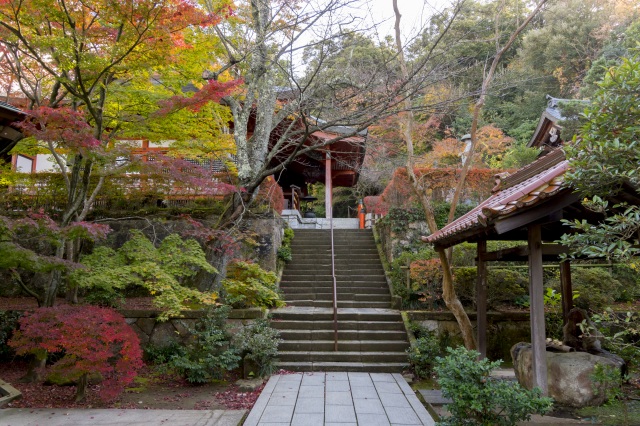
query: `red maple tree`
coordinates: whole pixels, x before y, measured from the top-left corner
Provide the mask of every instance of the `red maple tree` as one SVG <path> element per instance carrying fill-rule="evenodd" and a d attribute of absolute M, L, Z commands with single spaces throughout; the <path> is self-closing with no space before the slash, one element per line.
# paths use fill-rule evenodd
<path fill-rule="evenodd" d="M 99 397 L 105 401 L 111 401 L 120 394 L 125 386 L 132 381 L 142 364 L 142 352 L 137 335 L 126 323 L 124 317 L 112 309 L 94 306 L 64 306 L 41 308 L 23 315 L 19 321 L 20 326 L 8 344 L 15 349 L 18 355 L 35 355 L 40 357 L 48 353 L 63 354 L 51 367 L 49 373 L 70 381 L 77 381 L 76 401 L 82 400 L 85 396 L 89 376 L 99 375 L 101 382 Z"/>

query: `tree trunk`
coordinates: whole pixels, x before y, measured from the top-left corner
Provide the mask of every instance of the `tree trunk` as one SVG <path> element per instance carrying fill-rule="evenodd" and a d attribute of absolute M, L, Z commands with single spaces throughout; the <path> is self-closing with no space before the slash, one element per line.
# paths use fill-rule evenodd
<path fill-rule="evenodd" d="M 73 304 L 78 304 L 78 286 L 67 281 L 67 285 L 65 297 L 66 301 Z M 71 261 L 76 261 L 78 256 L 77 255 L 77 246 L 76 241 L 70 240 L 67 245 L 67 259 Z"/>
<path fill-rule="evenodd" d="M 43 307 L 50 307 L 54 306 L 59 288 L 62 280 L 62 272 L 57 269 L 53 271 L 52 270 L 49 282 L 45 287 L 45 295 L 43 303 Z M 56 248 L 56 252 L 55 256 L 60 259 L 64 259 L 65 247 L 65 240 L 63 239 L 60 244 L 60 246 Z"/>
<path fill-rule="evenodd" d="M 215 267 L 218 272 L 216 275 L 205 271 L 199 271 L 194 280 L 196 286 L 199 290 L 204 292 L 219 291 L 221 286 L 221 281 L 226 275 L 226 269 L 230 260 L 230 256 L 224 246 L 226 244 L 218 240 L 211 244 L 207 245 L 205 255 L 208 263 L 214 267 Z"/>
<path fill-rule="evenodd" d="M 84 373 L 78 380 L 74 401 L 77 402 L 83 401 L 86 397 L 86 393 L 88 382 L 88 374 Z"/>
<path fill-rule="evenodd" d="M 443 298 L 447 307 L 454 315 L 460 328 L 466 349 L 475 349 L 477 345 L 471 323 L 460 301 L 457 297 L 454 286 L 450 263 L 444 249 L 437 249 L 443 271 Z M 418 180 L 415 174 L 413 157 L 414 153 L 412 137 L 414 118 L 411 107 L 411 99 L 405 100 L 407 112 L 404 113 L 404 136 L 407 149 L 407 170 L 412 186 L 422 205 L 430 232 L 434 233 L 438 230 L 430 198 L 426 195 L 426 190 Z M 397 0 L 393 0 L 393 5 L 396 18 L 395 23 L 395 36 L 401 70 L 403 79 L 408 80 L 408 72 L 403 53 L 400 30 L 400 20 L 401 16 L 397 4 Z"/>
<path fill-rule="evenodd" d="M 447 307 L 453 314 L 459 326 L 466 349 L 477 349 L 477 344 L 476 339 L 471 322 L 463 306 L 455 292 L 453 277 L 449 261 L 445 249 L 438 248 L 437 252 L 442 264 L 443 274 L 443 298 Z"/>
<path fill-rule="evenodd" d="M 42 381 L 43 377 L 43 373 L 46 365 L 47 357 L 47 352 L 42 352 L 44 353 L 35 354 L 30 364 L 27 372 L 19 381 L 23 383 L 33 383 Z"/>

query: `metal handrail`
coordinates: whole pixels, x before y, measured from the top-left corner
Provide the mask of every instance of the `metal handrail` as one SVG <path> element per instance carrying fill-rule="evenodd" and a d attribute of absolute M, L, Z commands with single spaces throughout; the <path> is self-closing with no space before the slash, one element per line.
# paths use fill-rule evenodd
<path fill-rule="evenodd" d="M 332 267 L 333 289 L 333 311 L 334 333 L 334 351 L 338 352 L 338 337 L 337 314 L 337 284 L 335 270 L 335 263 L 334 240 L 333 215 L 331 210 L 330 219 L 331 245 L 331 259 Z"/>

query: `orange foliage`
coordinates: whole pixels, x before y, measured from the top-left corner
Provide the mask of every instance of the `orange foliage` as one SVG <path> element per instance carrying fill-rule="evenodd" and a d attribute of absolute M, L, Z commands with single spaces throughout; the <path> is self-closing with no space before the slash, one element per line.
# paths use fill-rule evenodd
<path fill-rule="evenodd" d="M 489 165 L 490 158 L 504 153 L 510 148 L 514 140 L 512 138 L 505 135 L 502 130 L 492 125 L 488 125 L 479 129 L 477 133 L 477 139 L 478 141 L 474 158 L 474 165 L 484 164 Z"/>
<path fill-rule="evenodd" d="M 432 150 L 417 160 L 417 165 L 424 167 L 428 167 L 432 165 L 436 167 L 442 167 L 457 166 L 461 165 L 461 154 L 464 150 L 465 144 L 454 138 L 448 138 L 435 141 L 432 145 Z"/>
<path fill-rule="evenodd" d="M 363 199 L 366 212 L 367 213 L 386 215 L 388 212 L 389 207 L 385 201 L 383 200 L 381 196 L 368 196 Z"/>
<path fill-rule="evenodd" d="M 453 193 L 461 169 L 445 168 L 415 168 L 417 178 L 422 181 L 425 188 L 429 190 L 431 198 L 436 201 L 447 201 Z M 479 168 L 472 168 L 468 172 L 461 200 L 469 200 L 475 203 L 479 203 L 489 196 L 495 184 L 494 176 L 502 170 Z M 405 168 L 398 168 L 394 173 L 393 178 L 381 195 L 383 201 L 390 207 L 408 207 L 418 201 L 414 193 Z"/>
<path fill-rule="evenodd" d="M 273 176 L 269 176 L 263 181 L 261 185 L 255 201 L 259 204 L 266 203 L 274 210 L 280 214 L 284 208 L 284 195 L 282 189 Z"/>
<path fill-rule="evenodd" d="M 477 133 L 477 144 L 474 155 L 472 166 L 481 168 L 490 166 L 492 158 L 506 152 L 511 146 L 514 140 L 504 134 L 502 130 L 492 125 L 488 125 L 479 129 Z M 442 140 L 433 141 L 431 151 L 416 160 L 419 167 L 441 167 L 462 166 L 461 154 L 465 151 L 465 144 L 454 138 L 450 137 Z"/>

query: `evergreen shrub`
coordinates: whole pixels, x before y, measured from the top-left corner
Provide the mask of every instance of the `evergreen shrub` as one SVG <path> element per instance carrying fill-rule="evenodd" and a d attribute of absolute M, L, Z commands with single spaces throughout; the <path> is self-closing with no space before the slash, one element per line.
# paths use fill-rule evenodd
<path fill-rule="evenodd" d="M 269 319 L 258 319 L 243 327 L 235 336 L 234 343 L 239 350 L 245 354 L 245 358 L 255 363 L 258 370 L 256 374 L 261 377 L 270 375 L 276 370 L 275 361 L 278 351 L 278 345 L 282 342 L 279 331 L 271 327 Z"/>
<path fill-rule="evenodd" d="M 207 310 L 206 315 L 197 321 L 195 327 L 190 330 L 192 338 L 183 350 L 169 356 L 167 367 L 181 375 L 190 383 L 201 384 L 223 378 L 224 373 L 238 367 L 240 359 L 239 352 L 231 343 L 231 336 L 226 323 L 230 309 L 227 305 Z"/>
<path fill-rule="evenodd" d="M 510 382 L 490 377 L 491 371 L 500 366 L 501 361 L 478 360 L 478 352 L 461 347 L 456 349 L 447 348 L 448 356 L 436 358 L 435 369 L 444 397 L 452 399 L 452 403 L 447 406 L 450 416 L 444 418 L 437 424 L 444 426 L 515 426 L 518 422 L 529 420 L 533 413 L 543 414 L 550 410 L 553 399 L 542 397 L 539 388 L 528 391 L 515 382 Z"/>

